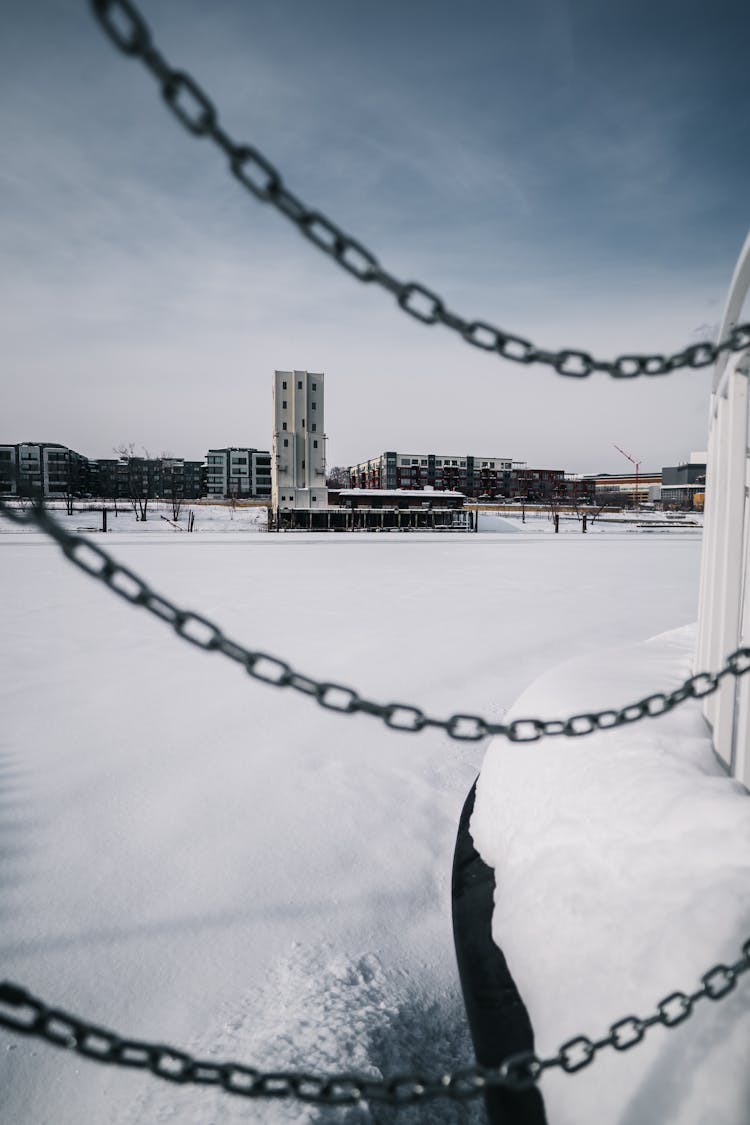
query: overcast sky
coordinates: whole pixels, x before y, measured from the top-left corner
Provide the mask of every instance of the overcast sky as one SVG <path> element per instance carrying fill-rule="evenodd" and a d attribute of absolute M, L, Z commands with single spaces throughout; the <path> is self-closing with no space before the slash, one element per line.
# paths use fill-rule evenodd
<path fill-rule="evenodd" d="M 142 11 L 168 61 L 189 71 L 210 93 L 231 136 L 256 145 L 280 168 L 290 189 L 367 244 L 392 273 L 432 286 L 462 315 L 489 320 L 546 348 L 576 347 L 610 358 L 620 352 L 676 350 L 715 331 L 750 215 L 750 4 L 685 0 L 452 0 L 316 0 L 143 0 Z M 214 146 L 191 138 L 164 107 L 150 74 L 112 48 L 82 0 L 5 1 L 0 59 L 2 322 L 3 349 L 0 442 L 60 441 L 90 456 L 110 456 L 116 444 L 200 459 L 211 445 L 271 446 L 271 379 L 275 367 L 325 371 L 328 464 L 350 464 L 388 449 L 497 455 L 570 471 L 627 470 L 615 442 L 653 470 L 705 447 L 710 371 L 616 384 L 605 376 L 566 381 L 544 367 L 523 368 L 470 348 L 447 330 L 410 321 L 387 293 L 357 283 L 317 251 L 283 218 L 242 191 Z"/>

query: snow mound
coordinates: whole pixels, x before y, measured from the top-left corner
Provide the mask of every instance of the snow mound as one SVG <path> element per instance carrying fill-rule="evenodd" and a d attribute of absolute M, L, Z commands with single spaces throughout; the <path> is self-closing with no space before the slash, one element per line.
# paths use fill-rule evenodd
<path fill-rule="evenodd" d="M 496 533 L 520 533 L 526 531 L 526 525 L 521 522 L 520 519 L 514 519 L 491 512 L 478 511 L 479 528 L 480 532 L 489 531 Z"/>
<path fill-rule="evenodd" d="M 473 1056 L 462 1007 L 455 995 L 436 998 L 402 969 L 386 969 L 374 953 L 349 956 L 327 947 L 306 947 L 296 942 L 287 956 L 279 958 L 262 989 L 244 995 L 217 1015 L 217 1021 L 187 1046 L 191 1052 L 201 1057 L 240 1061 L 266 1071 L 295 1070 L 318 1074 L 347 1071 L 379 1078 L 405 1070 L 441 1073 L 447 1065 L 470 1065 Z M 384 1125 L 413 1125 L 428 1120 L 436 1125 L 480 1125 L 484 1119 L 479 1105 L 465 1106 L 447 1103 L 397 1110 L 382 1106 L 329 1108 L 288 1101 L 250 1101 L 208 1089 L 176 1089 L 151 1082 L 125 1115 L 116 1118 L 116 1125 L 171 1125 L 237 1125 L 256 1122 L 266 1125 L 365 1125 L 366 1121 Z"/>
<path fill-rule="evenodd" d="M 601 1037 L 622 1016 L 650 1016 L 658 1002 L 676 990 L 693 991 L 710 966 L 737 961 L 750 928 L 750 802 L 745 788 L 728 779 L 713 753 L 699 704 L 694 700 L 659 718 L 573 740 L 554 738 L 520 748 L 497 738 L 489 747 L 480 777 L 471 831 L 481 856 L 497 870 L 493 936 L 504 952 L 532 1019 L 538 1051 L 546 1057 L 573 1036 Z M 571 1077 L 555 1070 L 545 1073 L 541 1086 L 553 1125 L 700 1125 L 746 1125 L 750 1116 L 750 976 L 741 977 L 734 993 L 717 1004 L 703 998 L 689 1019 L 675 1029 L 653 1028 L 642 1043 L 626 1053 L 604 1049 L 589 1067 Z M 572 661 L 539 678 L 517 701 L 508 717 L 538 716 L 549 718 L 617 705 L 678 685 L 689 674 L 694 631 L 689 627 L 664 634 L 642 644 Z"/>

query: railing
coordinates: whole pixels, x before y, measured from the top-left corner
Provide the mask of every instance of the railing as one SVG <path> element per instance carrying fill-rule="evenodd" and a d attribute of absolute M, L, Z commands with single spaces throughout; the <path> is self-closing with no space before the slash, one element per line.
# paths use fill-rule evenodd
<path fill-rule="evenodd" d="M 718 664 L 723 654 L 750 640 L 750 425 L 748 415 L 748 382 L 750 375 L 750 349 L 727 356 L 724 352 L 717 359 L 710 409 L 705 518 L 696 657 L 696 668 Z M 750 682 L 724 678 L 718 691 L 705 701 L 704 713 L 712 728 L 714 748 L 736 778 L 750 788 Z M 739 322 L 750 287 L 750 233 L 742 250 L 732 279 L 719 338 Z"/>

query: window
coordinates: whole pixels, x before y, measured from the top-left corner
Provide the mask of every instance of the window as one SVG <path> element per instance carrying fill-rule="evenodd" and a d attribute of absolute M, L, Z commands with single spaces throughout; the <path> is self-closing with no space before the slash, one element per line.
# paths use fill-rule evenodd
<path fill-rule="evenodd" d="M 313 445 L 314 448 L 318 448 L 318 441 L 316 440 L 314 440 Z"/>
<path fill-rule="evenodd" d="M 460 463 L 460 467 L 465 468 L 466 468 L 466 461 L 461 461 Z"/>
<path fill-rule="evenodd" d="M 311 409 L 314 410 L 316 410 L 316 402 L 313 401 L 311 405 Z"/>
<path fill-rule="evenodd" d="M 316 432 L 316 423 L 312 423 L 311 428 L 312 432 Z"/>
<path fill-rule="evenodd" d="M 283 443 L 284 447 L 288 447 L 288 438 L 284 438 L 283 441 Z"/>
<path fill-rule="evenodd" d="M 299 380 L 297 384 L 297 389 L 300 390 L 301 390 L 303 385 L 301 380 Z"/>
<path fill-rule="evenodd" d="M 301 421 L 302 429 L 306 428 L 305 427 L 305 421 L 304 416 Z"/>
<path fill-rule="evenodd" d="M 287 388 L 287 381 L 285 380 L 283 381 L 282 382 L 282 389 L 286 390 Z"/>
<path fill-rule="evenodd" d="M 419 462 L 418 459 L 412 459 L 411 461 L 411 465 L 418 465 Z"/>
<path fill-rule="evenodd" d="M 317 496 L 313 496 L 312 499 L 313 502 L 317 502 Z"/>
<path fill-rule="evenodd" d="M 421 459 L 420 461 L 420 465 L 422 466 L 426 466 L 427 464 L 427 459 Z"/>
<path fill-rule="evenodd" d="M 283 421 L 282 426 L 283 431 L 286 431 L 287 429 L 287 423 Z"/>
<path fill-rule="evenodd" d="M 282 409 L 287 409 L 287 400 L 282 400 Z"/>
<path fill-rule="evenodd" d="M 316 383 L 312 383 L 312 390 L 314 393 L 317 389 L 317 385 Z"/>
<path fill-rule="evenodd" d="M 301 463 L 301 466 L 304 470 L 305 466 L 305 460 L 303 459 Z"/>

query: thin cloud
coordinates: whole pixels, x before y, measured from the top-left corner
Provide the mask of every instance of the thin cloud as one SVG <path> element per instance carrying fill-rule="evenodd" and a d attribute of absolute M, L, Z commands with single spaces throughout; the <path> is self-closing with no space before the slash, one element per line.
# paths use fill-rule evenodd
<path fill-rule="evenodd" d="M 410 322 L 387 293 L 353 282 L 271 209 L 242 192 L 209 142 L 195 142 L 171 118 L 147 73 L 114 52 L 86 14 L 43 0 L 41 10 L 16 12 L 5 41 L 0 126 L 13 157 L 0 170 L 5 277 L 0 294 L 4 338 L 3 441 L 52 437 L 92 455 L 106 455 L 124 435 L 145 446 L 199 457 L 212 444 L 270 445 L 270 378 L 275 366 L 326 370 L 328 453 L 337 463 L 357 461 L 386 448 L 485 450 L 573 471 L 616 465 L 610 440 L 635 448 L 655 468 L 703 445 L 708 385 L 701 372 L 619 387 L 599 377 L 578 385 L 543 370 L 520 368 L 470 349 L 451 333 Z M 666 66 L 670 29 L 655 27 L 644 53 L 645 8 L 632 8 L 633 33 L 609 26 L 620 10 L 582 3 L 533 3 L 513 12 L 478 5 L 472 21 L 451 5 L 353 7 L 336 3 L 210 7 L 154 1 L 147 13 L 169 58 L 196 74 L 215 99 L 232 134 L 257 144 L 280 166 L 292 189 L 367 243 L 393 273 L 432 286 L 461 314 L 488 320 L 548 347 L 582 347 L 602 355 L 683 347 L 701 321 L 714 322 L 745 230 L 747 147 L 688 136 L 696 105 L 729 99 L 717 134 L 748 128 L 729 96 L 732 45 L 719 27 L 728 52 L 720 64 L 683 31 L 684 60 Z M 638 82 L 617 77 L 621 51 L 642 61 Z M 685 66 L 698 57 L 690 100 L 683 100 Z M 707 145 L 713 159 L 684 174 Z"/>

